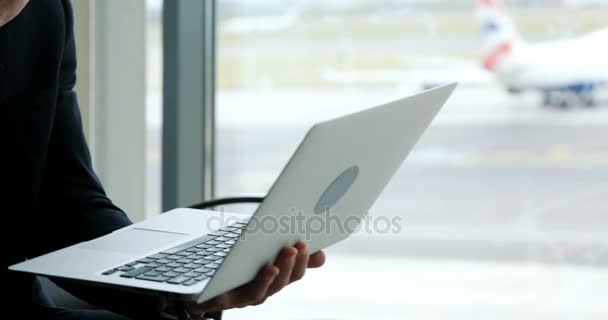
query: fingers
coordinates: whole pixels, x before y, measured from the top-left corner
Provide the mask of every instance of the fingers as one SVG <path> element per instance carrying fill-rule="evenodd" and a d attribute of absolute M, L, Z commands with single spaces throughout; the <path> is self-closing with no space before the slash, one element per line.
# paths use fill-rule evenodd
<path fill-rule="evenodd" d="M 278 276 L 274 280 L 268 292 L 269 296 L 274 294 L 279 291 L 289 283 L 291 278 L 291 274 L 295 264 L 296 260 L 296 256 L 299 252 L 293 247 L 286 247 L 281 253 L 275 262 L 275 266 L 280 270 Z"/>
<path fill-rule="evenodd" d="M 252 282 L 218 296 L 208 301 L 198 305 L 194 304 L 188 306 L 188 309 L 191 314 L 197 314 L 220 311 L 232 308 L 261 304 L 270 296 L 279 291 L 290 283 L 301 279 L 304 275 L 307 268 L 316 268 L 320 267 L 325 263 L 326 257 L 322 250 L 310 255 L 308 245 L 302 242 L 298 242 L 294 247 L 288 247 L 283 250 L 273 265 L 263 268 Z"/>
<path fill-rule="evenodd" d="M 294 246 L 298 251 L 293 269 L 291 273 L 290 283 L 302 279 L 305 273 L 309 260 L 309 252 L 308 245 L 303 242 L 299 242 Z"/>
<path fill-rule="evenodd" d="M 278 268 L 274 266 L 266 266 L 261 270 L 253 281 L 247 284 L 220 295 L 212 299 L 201 304 L 190 306 L 189 310 L 193 314 L 199 314 L 203 312 L 215 312 L 233 308 L 242 307 L 249 305 L 255 305 L 264 301 L 267 295 L 268 290 L 270 286 L 279 272 Z"/>
<path fill-rule="evenodd" d="M 266 266 L 263 271 L 259 273 L 257 278 L 252 282 L 234 291 L 231 297 L 231 303 L 237 307 L 245 307 L 243 306 L 258 304 L 264 301 L 268 295 L 270 288 L 276 280 L 279 275 L 280 277 L 280 270 L 275 266 Z"/>
<path fill-rule="evenodd" d="M 308 268 L 318 268 L 324 265 L 324 264 L 326 260 L 326 256 L 324 252 L 322 251 L 317 251 L 317 252 L 313 254 L 309 257 L 308 264 Z"/>

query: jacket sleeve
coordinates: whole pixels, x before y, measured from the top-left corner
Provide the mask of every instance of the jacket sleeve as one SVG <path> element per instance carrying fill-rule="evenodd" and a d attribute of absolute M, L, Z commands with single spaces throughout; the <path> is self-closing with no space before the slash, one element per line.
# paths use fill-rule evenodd
<path fill-rule="evenodd" d="M 60 67 L 56 108 L 48 150 L 45 174 L 42 193 L 42 209 L 48 221 L 50 235 L 47 249 L 56 249 L 98 237 L 132 224 L 126 214 L 112 203 L 105 193 L 99 180 L 94 172 L 90 155 L 83 131 L 76 95 L 73 89 L 76 79 L 76 59 L 73 26 L 72 10 L 68 0 L 63 0 L 66 33 L 63 56 Z M 55 280 L 57 284 L 87 302 L 102 308 L 136 318 L 153 318 L 158 315 L 160 302 L 156 297 L 140 295 L 89 285 Z"/>
<path fill-rule="evenodd" d="M 131 224 L 126 214 L 113 204 L 106 195 L 99 180 L 93 170 L 91 158 L 83 131 L 82 123 L 76 95 L 73 89 L 76 79 L 76 58 L 71 7 L 68 0 L 63 1 L 65 16 L 65 43 L 59 73 L 55 113 L 49 142 L 42 194 L 43 210 L 52 214 L 54 221 L 60 232 L 55 245 L 64 246 L 95 238 Z"/>

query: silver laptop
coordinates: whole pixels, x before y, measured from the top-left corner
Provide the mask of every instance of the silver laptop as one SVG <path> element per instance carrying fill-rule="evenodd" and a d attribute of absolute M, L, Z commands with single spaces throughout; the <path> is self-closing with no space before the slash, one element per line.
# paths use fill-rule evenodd
<path fill-rule="evenodd" d="M 312 252 L 325 248 L 346 238 L 353 232 L 455 88 L 457 84 L 449 84 L 373 108 L 314 125 L 307 134 L 261 204 L 253 215 L 233 215 L 229 217 L 225 213 L 190 209 L 177 209 L 118 230 L 100 238 L 81 243 L 10 266 L 11 270 L 76 281 L 81 281 L 180 300 L 201 302 L 253 280 L 261 267 L 274 261 L 281 248 L 302 240 L 308 243 Z"/>

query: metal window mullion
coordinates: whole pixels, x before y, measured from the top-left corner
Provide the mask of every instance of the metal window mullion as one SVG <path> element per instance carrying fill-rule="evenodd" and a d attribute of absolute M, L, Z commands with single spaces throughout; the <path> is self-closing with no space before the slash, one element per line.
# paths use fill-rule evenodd
<path fill-rule="evenodd" d="M 162 205 L 163 211 L 203 200 L 210 199 L 213 195 L 214 184 L 213 175 L 214 168 L 215 122 L 214 114 L 215 92 L 215 1 L 165 1 L 163 28 L 164 47 L 163 146 L 163 160 Z"/>
<path fill-rule="evenodd" d="M 203 21 L 205 24 L 204 37 L 203 41 L 205 45 L 204 50 L 206 54 L 204 55 L 206 68 L 207 72 L 204 73 L 205 78 L 204 82 L 206 86 L 205 90 L 207 93 L 204 97 L 205 101 L 204 106 L 205 110 L 204 125 L 204 141 L 205 150 L 203 154 L 204 158 L 203 166 L 204 178 L 203 200 L 208 200 L 214 198 L 215 182 L 215 177 L 214 173 L 215 167 L 215 103 L 216 86 L 215 84 L 216 74 L 216 13 L 215 0 L 208 0 L 204 9 L 205 17 Z"/>

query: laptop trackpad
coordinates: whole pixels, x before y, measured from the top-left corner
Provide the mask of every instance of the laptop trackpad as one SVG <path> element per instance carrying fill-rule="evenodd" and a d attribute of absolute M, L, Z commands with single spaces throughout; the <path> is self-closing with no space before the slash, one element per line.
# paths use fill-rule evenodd
<path fill-rule="evenodd" d="M 155 249 L 161 250 L 173 243 L 179 240 L 188 236 L 187 234 L 169 232 L 144 229 L 131 228 L 127 230 L 113 233 L 91 241 L 82 244 L 81 248 L 85 249 L 126 253 L 133 254 L 140 253 L 144 254 Z"/>

